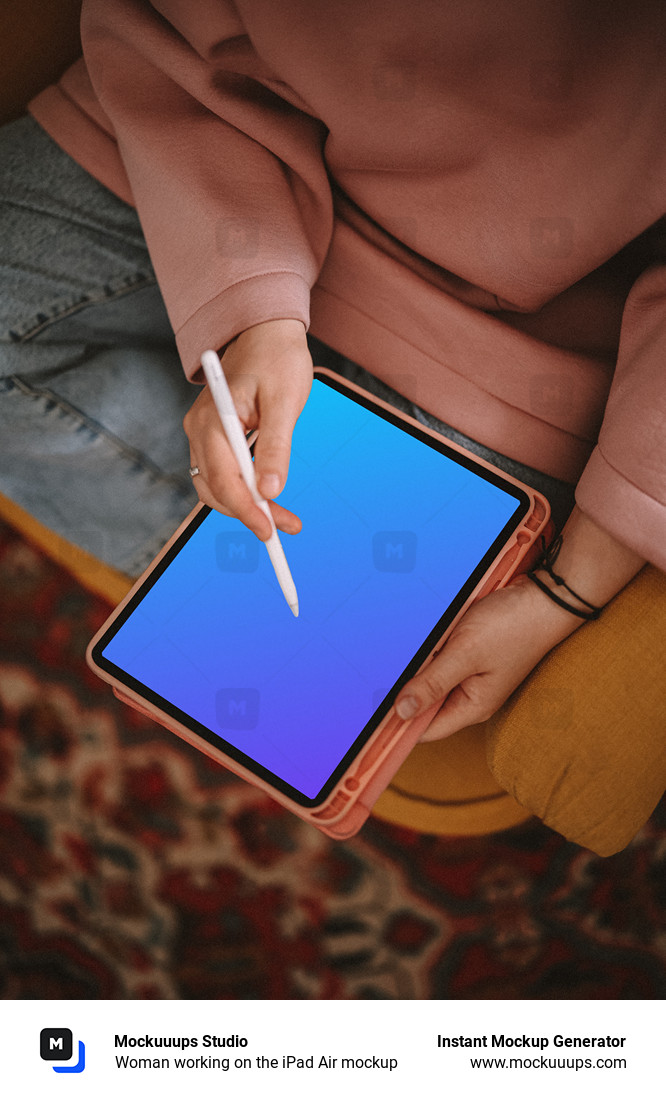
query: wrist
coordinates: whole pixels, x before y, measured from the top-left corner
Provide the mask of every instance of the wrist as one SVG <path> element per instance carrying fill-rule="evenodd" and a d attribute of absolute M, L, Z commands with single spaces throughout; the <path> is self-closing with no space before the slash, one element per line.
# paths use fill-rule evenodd
<path fill-rule="evenodd" d="M 569 611 L 561 607 L 531 581 L 526 574 L 522 574 L 511 581 L 510 588 L 520 588 L 527 607 L 527 616 L 533 624 L 538 635 L 543 639 L 546 651 L 559 643 L 576 631 L 582 624 L 583 620 L 578 618 Z"/>
<path fill-rule="evenodd" d="M 605 606 L 636 574 L 645 562 L 640 557 L 618 542 L 575 507 L 572 515 L 562 531 L 545 550 L 540 560 L 526 578 L 538 592 L 564 615 L 577 621 L 575 625 L 599 618 Z"/>
<path fill-rule="evenodd" d="M 277 341 L 291 343 L 306 343 L 307 332 L 304 323 L 298 319 L 282 318 L 261 322 L 251 326 L 239 333 L 234 342 L 249 343 L 253 345 L 268 343 L 273 347 Z"/>
<path fill-rule="evenodd" d="M 556 573 L 586 602 L 598 607 L 603 607 L 635 576 L 646 562 L 640 556 L 619 542 L 575 506 L 562 531 L 562 543 L 554 567 Z M 578 606 L 583 607 L 586 603 L 573 601 Z"/>

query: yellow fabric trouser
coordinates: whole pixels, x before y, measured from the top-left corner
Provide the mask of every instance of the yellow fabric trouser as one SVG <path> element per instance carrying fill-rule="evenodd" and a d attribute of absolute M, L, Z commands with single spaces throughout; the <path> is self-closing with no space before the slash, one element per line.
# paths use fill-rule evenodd
<path fill-rule="evenodd" d="M 487 723 L 469 728 L 445 740 L 417 746 L 374 808 L 379 818 L 420 831 L 441 835 L 477 835 L 507 828 L 535 815 L 566 838 L 605 856 L 624 848 L 649 816 L 666 788 L 666 575 L 649 565 L 607 607 L 598 621 L 587 623 L 542 661 L 525 683 Z M 6 498 L 0 497 L 0 515 L 74 574 L 88 588 L 115 604 L 124 596 L 130 580 L 54 535 Z"/>

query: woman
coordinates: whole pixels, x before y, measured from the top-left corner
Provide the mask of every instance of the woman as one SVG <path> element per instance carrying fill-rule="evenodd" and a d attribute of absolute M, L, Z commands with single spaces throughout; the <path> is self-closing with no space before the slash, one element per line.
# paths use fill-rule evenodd
<path fill-rule="evenodd" d="M 261 429 L 255 457 L 260 489 L 273 499 L 286 483 L 292 427 L 308 396 L 312 366 L 306 330 L 398 392 L 428 420 L 547 493 L 565 527 L 556 569 L 567 590 L 542 568 L 539 587 L 525 578 L 471 608 L 434 663 L 403 689 L 397 707 L 405 716 L 442 702 L 426 736 L 433 740 L 490 717 L 546 653 L 622 590 L 648 560 L 664 569 L 664 390 L 660 369 L 665 347 L 663 240 L 666 92 L 662 63 L 666 17 L 659 5 L 615 5 L 610 21 L 602 4 L 574 11 L 564 3 L 450 6 L 425 1 L 410 6 L 407 26 L 403 3 L 209 2 L 85 0 L 82 22 L 85 59 L 31 104 L 32 116 L 60 147 L 24 121 L 4 141 L 14 190 L 42 192 L 14 217 L 15 239 L 35 241 L 27 263 L 12 262 L 3 366 L 15 400 L 2 432 L 25 419 L 8 491 L 32 510 L 68 516 L 66 491 L 76 470 L 78 517 L 62 532 L 83 544 L 105 531 L 99 553 L 128 572 L 145 565 L 190 503 L 182 481 L 183 454 L 163 427 L 186 407 L 153 274 L 157 276 L 186 376 L 199 382 L 199 353 L 208 346 L 225 348 L 224 365 L 242 420 Z M 237 516 L 262 539 L 269 525 L 243 486 L 205 389 L 184 418 L 194 485 L 201 500 Z M 36 422 L 74 414 L 83 418 L 67 425 L 65 445 L 44 442 L 56 484 L 36 491 L 26 471 Z M 51 205 L 30 173 L 39 154 L 49 160 Z M 273 514 L 282 531 L 298 532 L 299 519 L 275 503 Z M 92 450 L 72 448 L 73 437 L 102 423 Z M 120 468 L 116 481 L 99 498 L 100 471 Z M 54 234 L 65 203 L 68 256 Z M 122 501 L 117 522 L 109 522 L 107 496 Z M 160 401 L 147 434 L 142 405 Z M 35 279 L 35 246 L 50 279 Z M 38 421 L 17 411 L 41 403 Z M 122 547 L 116 540 L 127 516 L 128 533 Z M 157 358 L 165 382 L 155 385 Z"/>

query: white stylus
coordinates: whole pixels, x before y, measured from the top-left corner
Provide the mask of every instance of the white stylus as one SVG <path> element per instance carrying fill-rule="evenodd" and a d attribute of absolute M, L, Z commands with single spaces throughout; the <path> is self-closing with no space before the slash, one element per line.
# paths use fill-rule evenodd
<path fill-rule="evenodd" d="M 259 493 L 257 488 L 254 467 L 249 448 L 217 353 L 211 349 L 202 354 L 201 363 L 210 392 L 221 420 L 225 435 L 237 461 L 243 478 L 255 501 L 269 519 L 272 529 L 272 534 L 265 544 L 279 584 L 287 602 L 294 615 L 298 617 L 299 611 L 298 596 L 275 525 L 268 503 Z"/>

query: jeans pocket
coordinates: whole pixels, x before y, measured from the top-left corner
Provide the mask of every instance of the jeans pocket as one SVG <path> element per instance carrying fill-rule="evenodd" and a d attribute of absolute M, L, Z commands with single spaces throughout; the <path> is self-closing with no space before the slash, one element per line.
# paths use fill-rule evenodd
<path fill-rule="evenodd" d="M 9 339 L 14 343 L 25 343 L 38 338 L 51 326 L 72 317 L 83 310 L 107 302 L 112 302 L 145 287 L 155 285 L 156 279 L 153 273 L 136 272 L 130 275 L 120 276 L 110 280 L 98 289 L 76 295 L 69 295 L 58 298 L 21 321 L 13 323 L 8 332 Z"/>

